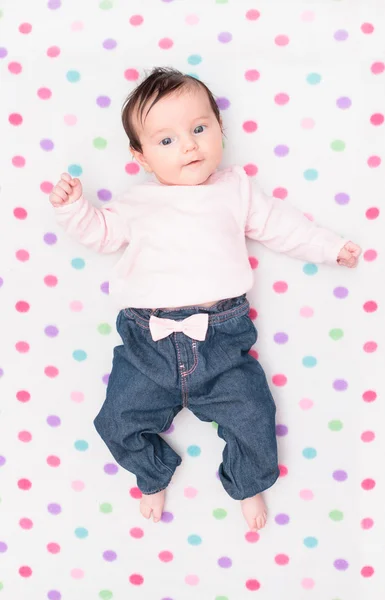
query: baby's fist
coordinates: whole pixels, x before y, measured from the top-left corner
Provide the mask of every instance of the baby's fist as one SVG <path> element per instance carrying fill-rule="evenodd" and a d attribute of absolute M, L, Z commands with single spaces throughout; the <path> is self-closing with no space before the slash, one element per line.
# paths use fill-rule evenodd
<path fill-rule="evenodd" d="M 53 189 L 49 197 L 49 200 L 54 207 L 62 206 L 68 204 L 75 202 L 81 197 L 82 193 L 82 185 L 79 179 L 75 178 L 74 180 L 68 173 L 62 173 L 60 181 L 57 184 Z"/>
<path fill-rule="evenodd" d="M 358 259 L 362 251 L 360 247 L 349 240 L 341 250 L 338 256 L 337 261 L 341 266 L 345 266 L 351 268 L 356 267 L 358 263 Z"/>

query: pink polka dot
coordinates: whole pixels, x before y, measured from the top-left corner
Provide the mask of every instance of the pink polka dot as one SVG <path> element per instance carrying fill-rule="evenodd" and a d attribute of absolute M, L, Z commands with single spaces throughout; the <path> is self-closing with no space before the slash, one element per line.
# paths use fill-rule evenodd
<path fill-rule="evenodd" d="M 185 580 L 186 584 L 193 586 L 198 585 L 199 581 L 199 577 L 198 576 L 194 574 L 190 574 L 185 577 Z"/>
<path fill-rule="evenodd" d="M 245 534 L 245 538 L 247 542 L 252 543 L 256 543 L 260 539 L 260 535 L 258 532 L 252 531 L 250 531 Z"/>
<path fill-rule="evenodd" d="M 61 51 L 59 47 L 57 46 L 52 46 L 48 48 L 46 53 L 48 57 L 53 58 L 54 58 L 60 55 Z"/>
<path fill-rule="evenodd" d="M 377 168 L 381 163 L 381 158 L 378 156 L 371 156 L 370 158 L 369 156 L 367 163 L 370 168 Z"/>
<path fill-rule="evenodd" d="M 26 219 L 28 214 L 26 210 L 25 209 L 21 207 L 18 207 L 14 209 L 13 213 L 16 219 L 22 220 Z"/>
<path fill-rule="evenodd" d="M 288 472 L 288 468 L 284 465 L 278 465 L 279 471 L 279 476 L 282 477 L 283 477 L 287 476 Z"/>
<path fill-rule="evenodd" d="M 371 66 L 371 70 L 373 74 L 381 74 L 385 69 L 385 65 L 383 62 L 377 61 L 379 62 L 374 62 Z"/>
<path fill-rule="evenodd" d="M 73 579 L 81 579 L 83 578 L 85 573 L 84 572 L 82 569 L 78 568 L 75 568 L 70 571 L 70 574 Z"/>
<path fill-rule="evenodd" d="M 374 31 L 374 27 L 372 24 L 368 23 L 363 23 L 361 26 L 361 31 L 365 34 L 370 34 Z"/>
<path fill-rule="evenodd" d="M 305 10 L 301 15 L 301 20 L 304 22 L 311 22 L 313 21 L 315 17 L 315 13 L 313 11 Z"/>
<path fill-rule="evenodd" d="M 71 483 L 71 486 L 74 491 L 82 491 L 85 487 L 85 485 L 83 481 L 79 480 L 76 480 Z"/>
<path fill-rule="evenodd" d="M 194 14 L 186 16 L 185 21 L 187 24 L 191 25 L 195 25 L 200 22 L 198 21 L 200 20 L 198 16 Z"/>
<path fill-rule="evenodd" d="M 46 460 L 47 464 L 52 467 L 57 467 L 59 466 L 61 462 L 59 457 L 52 455 L 50 456 L 48 456 Z"/>
<path fill-rule="evenodd" d="M 372 390 L 368 390 L 363 393 L 362 397 L 365 402 L 372 402 L 376 400 L 377 396 L 376 392 Z"/>
<path fill-rule="evenodd" d="M 250 69 L 245 72 L 245 79 L 248 81 L 255 81 L 259 79 L 260 77 L 260 72 L 254 69 Z"/>
<path fill-rule="evenodd" d="M 14 113 L 10 114 L 8 119 L 11 125 L 15 126 L 19 126 L 23 121 L 23 119 L 21 115 L 17 113 Z"/>
<path fill-rule="evenodd" d="M 26 162 L 25 158 L 21 156 L 15 156 L 13 157 L 12 158 L 12 164 L 17 168 L 21 168 L 25 166 Z"/>
<path fill-rule="evenodd" d="M 30 347 L 28 343 L 24 341 L 20 341 L 15 344 L 15 346 L 16 350 L 20 353 L 26 353 L 29 351 Z"/>
<path fill-rule="evenodd" d="M 23 577 L 27 578 L 31 576 L 32 574 L 32 569 L 28 566 L 23 566 L 19 568 L 19 574 Z"/>
<path fill-rule="evenodd" d="M 314 495 L 312 491 L 308 489 L 304 489 L 300 491 L 299 495 L 302 500 L 307 501 L 311 501 L 314 497 Z"/>
<path fill-rule="evenodd" d="M 198 492 L 194 487 L 186 487 L 184 490 L 184 495 L 185 497 L 190 499 L 195 498 Z"/>
<path fill-rule="evenodd" d="M 282 187 L 278 187 L 273 190 L 272 195 L 276 198 L 282 199 L 283 200 L 287 197 L 288 193 L 287 189 Z"/>
<path fill-rule="evenodd" d="M 32 440 L 32 436 L 30 432 L 28 431 L 20 431 L 18 435 L 18 439 L 23 442 L 26 443 L 30 442 Z"/>
<path fill-rule="evenodd" d="M 248 133 L 252 133 L 256 131 L 258 127 L 257 123 L 254 121 L 253 121 L 249 120 L 251 121 L 246 121 L 243 123 L 243 127 L 244 131 Z"/>
<path fill-rule="evenodd" d="M 75 301 L 72 301 L 69 306 L 71 311 L 74 312 L 81 312 L 83 309 L 83 303 L 80 301 Z"/>
<path fill-rule="evenodd" d="M 287 565 L 289 562 L 289 558 L 287 555 L 283 554 L 279 554 L 275 556 L 275 563 L 281 566 Z"/>
<path fill-rule="evenodd" d="M 249 315 L 250 319 L 255 320 L 258 316 L 258 311 L 257 313 L 256 309 L 252 308 L 249 311 Z"/>
<path fill-rule="evenodd" d="M 307 398 L 304 398 L 300 400 L 299 405 L 302 410 L 308 410 L 312 408 L 314 404 L 312 400 Z"/>
<path fill-rule="evenodd" d="M 37 92 L 37 94 L 40 99 L 45 100 L 51 98 L 52 94 L 51 90 L 47 88 L 40 88 Z"/>
<path fill-rule="evenodd" d="M 71 400 L 76 403 L 80 403 L 83 402 L 85 397 L 83 392 L 79 391 L 72 391 L 70 395 Z"/>
<path fill-rule="evenodd" d="M 376 207 L 372 207 L 368 209 L 367 210 L 365 214 L 367 219 L 372 220 L 377 219 L 380 213 L 380 212 L 378 208 Z"/>
<path fill-rule="evenodd" d="M 290 99 L 289 95 L 285 93 L 278 93 L 274 98 L 275 103 L 280 106 L 282 106 L 288 103 Z"/>
<path fill-rule="evenodd" d="M 21 390 L 17 392 L 16 395 L 17 400 L 24 403 L 29 401 L 31 397 L 29 392 L 24 390 Z"/>
<path fill-rule="evenodd" d="M 249 256 L 249 261 L 250 267 L 254 270 L 258 267 L 259 263 L 258 259 L 257 258 L 253 256 Z"/>
<path fill-rule="evenodd" d="M 61 549 L 59 544 L 55 543 L 51 543 L 47 544 L 47 549 L 49 553 L 53 554 L 57 554 L 59 553 Z"/>
<path fill-rule="evenodd" d="M 374 573 L 374 568 L 370 566 L 366 566 L 361 569 L 361 575 L 364 577 L 371 577 Z"/>
<path fill-rule="evenodd" d="M 361 488 L 367 491 L 374 489 L 374 488 L 376 484 L 375 480 L 371 479 L 372 478 L 367 478 L 361 482 Z"/>
<path fill-rule="evenodd" d="M 136 539 L 141 539 L 144 535 L 144 533 L 142 529 L 140 528 L 132 528 L 130 531 L 131 538 L 132 537 Z"/>
<path fill-rule="evenodd" d="M 30 256 L 28 251 L 24 250 L 25 249 L 21 249 L 17 251 L 15 255 L 18 261 L 19 260 L 20 262 L 24 262 L 28 261 Z"/>
<path fill-rule="evenodd" d="M 163 562 L 169 562 L 173 560 L 173 554 L 169 551 L 163 551 L 158 554 L 159 559 Z"/>
<path fill-rule="evenodd" d="M 286 282 L 282 281 L 278 281 L 273 284 L 273 288 L 276 293 L 281 293 L 279 294 L 286 293 L 288 289 L 288 285 Z"/>
<path fill-rule="evenodd" d="M 363 348 L 366 353 L 371 353 L 376 352 L 377 348 L 377 343 L 373 341 L 369 341 L 364 344 Z"/>
<path fill-rule="evenodd" d="M 84 23 L 81 21 L 73 21 L 75 22 L 71 23 L 71 30 L 76 32 L 77 31 L 82 31 L 84 28 Z"/>
<path fill-rule="evenodd" d="M 55 275 L 48 275 L 44 277 L 44 282 L 47 287 L 54 287 L 57 285 L 58 281 Z"/>
<path fill-rule="evenodd" d="M 73 126 L 76 125 L 77 121 L 77 117 L 75 115 L 69 114 L 64 116 L 64 120 L 65 124 L 69 126 Z"/>
<path fill-rule="evenodd" d="M 372 262 L 372 261 L 376 260 L 377 256 L 377 252 L 373 249 L 369 249 L 365 251 L 363 255 L 364 260 L 368 262 Z"/>
<path fill-rule="evenodd" d="M 162 38 L 158 43 L 159 47 L 162 49 L 168 49 L 172 47 L 173 45 L 173 41 L 169 38 Z"/>
<path fill-rule="evenodd" d="M 24 301 L 18 301 L 15 306 L 16 310 L 20 313 L 25 313 L 29 311 L 30 307 L 29 303 Z"/>
<path fill-rule="evenodd" d="M 131 497 L 135 499 L 139 499 L 142 498 L 142 493 L 138 487 L 132 487 L 129 492 Z"/>
<path fill-rule="evenodd" d="M 275 37 L 275 44 L 282 47 L 288 45 L 289 43 L 289 37 L 285 35 L 280 35 Z"/>
<path fill-rule="evenodd" d="M 136 81 L 139 77 L 139 72 L 135 69 L 127 69 L 124 73 L 124 77 L 129 81 Z"/>
<path fill-rule="evenodd" d="M 375 113 L 370 117 L 370 121 L 372 125 L 378 126 L 384 123 L 384 115 L 380 113 Z"/>
<path fill-rule="evenodd" d="M 133 15 L 129 20 L 130 24 L 134 26 L 140 26 L 143 22 L 144 20 L 142 16 L 140 15 Z"/>
<path fill-rule="evenodd" d="M 243 166 L 245 167 L 243 167 L 245 171 L 248 176 L 254 176 L 258 173 L 258 169 L 257 165 L 250 163 L 247 164 Z"/>
<path fill-rule="evenodd" d="M 314 309 L 311 307 L 305 306 L 300 309 L 300 315 L 305 318 L 309 318 L 313 316 L 314 314 Z"/>
<path fill-rule="evenodd" d="M 246 19 L 251 20 L 256 20 L 260 17 L 260 13 L 258 10 L 254 9 L 251 9 L 246 12 Z"/>
<path fill-rule="evenodd" d="M 369 518 L 365 518 L 361 520 L 361 525 L 362 529 L 367 530 L 371 529 L 373 527 L 374 523 L 373 519 Z"/>
<path fill-rule="evenodd" d="M 17 484 L 19 488 L 20 489 L 26 491 L 30 489 L 31 489 L 32 485 L 31 481 L 23 478 L 18 480 Z"/>
<path fill-rule="evenodd" d="M 253 591 L 259 590 L 261 586 L 260 587 L 260 583 L 256 580 L 254 579 L 250 579 L 246 581 L 245 585 L 248 590 Z"/>
<path fill-rule="evenodd" d="M 309 130 L 314 128 L 315 127 L 315 123 L 314 119 L 310 118 L 303 118 L 300 123 L 302 128 L 306 130 Z"/>
<path fill-rule="evenodd" d="M 365 312 L 370 313 L 376 312 L 378 307 L 377 303 L 374 301 L 366 301 L 368 302 L 364 303 L 363 308 Z"/>
<path fill-rule="evenodd" d="M 10 62 L 8 65 L 8 69 L 10 73 L 15 74 L 19 74 L 22 70 L 22 66 L 20 63 L 16 62 Z"/>
<path fill-rule="evenodd" d="M 19 28 L 20 33 L 25 34 L 29 34 L 32 30 L 32 25 L 29 23 L 24 23 L 20 25 Z"/>
<path fill-rule="evenodd" d="M 130 583 L 134 585 L 142 585 L 144 581 L 144 578 L 139 574 L 132 574 L 129 578 Z"/>
<path fill-rule="evenodd" d="M 140 170 L 140 168 L 138 164 L 134 162 L 130 162 L 125 165 L 125 172 L 131 175 L 136 175 Z"/>
<path fill-rule="evenodd" d="M 282 387 L 286 385 L 287 381 L 287 379 L 285 375 L 281 374 L 277 374 L 272 376 L 272 382 L 275 386 L 279 387 Z"/>
<path fill-rule="evenodd" d="M 315 585 L 315 583 L 313 579 L 309 578 L 304 578 L 301 582 L 301 586 L 305 589 L 312 589 Z"/>
<path fill-rule="evenodd" d="M 28 518 L 23 518 L 19 520 L 19 524 L 22 529 L 28 530 L 32 528 L 33 526 L 33 521 Z"/>

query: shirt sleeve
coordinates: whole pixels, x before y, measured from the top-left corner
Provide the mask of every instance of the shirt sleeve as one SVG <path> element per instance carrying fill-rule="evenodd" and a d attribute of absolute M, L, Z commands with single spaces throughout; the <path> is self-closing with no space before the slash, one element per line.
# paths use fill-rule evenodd
<path fill-rule="evenodd" d="M 56 220 L 72 238 L 93 250 L 102 253 L 111 253 L 117 251 L 122 247 L 129 243 L 129 234 L 127 224 L 120 210 L 121 202 L 116 201 L 112 202 L 107 206 L 100 209 L 94 206 L 86 200 L 83 195 L 75 202 L 64 206 L 54 207 L 54 211 Z"/>
<path fill-rule="evenodd" d="M 341 249 L 348 241 L 332 231 L 317 225 L 311 221 L 298 209 L 283 200 L 267 196 L 251 179 L 249 187 L 249 208 L 245 228 L 245 236 L 260 242 L 272 250 L 286 254 L 291 257 L 314 263 L 337 264 L 337 258 Z"/>

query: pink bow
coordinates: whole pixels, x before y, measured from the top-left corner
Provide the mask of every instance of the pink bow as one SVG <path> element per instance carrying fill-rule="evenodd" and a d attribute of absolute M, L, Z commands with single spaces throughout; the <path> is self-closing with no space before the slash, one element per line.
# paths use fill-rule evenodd
<path fill-rule="evenodd" d="M 208 325 L 208 314 L 204 313 L 200 313 L 191 316 L 183 320 L 179 321 L 151 316 L 149 322 L 150 330 L 152 338 L 155 341 L 168 337 L 172 332 L 181 332 L 193 339 L 203 341 L 206 336 Z"/>

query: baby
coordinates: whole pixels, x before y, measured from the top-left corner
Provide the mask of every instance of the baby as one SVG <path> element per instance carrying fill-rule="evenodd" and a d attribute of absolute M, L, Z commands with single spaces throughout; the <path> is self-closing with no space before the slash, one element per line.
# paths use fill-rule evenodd
<path fill-rule="evenodd" d="M 276 407 L 261 364 L 248 353 L 257 339 L 257 331 L 249 315 L 250 306 L 246 294 L 254 284 L 244 237 L 257 240 L 271 249 L 305 261 L 355 267 L 361 250 L 359 246 L 326 229 L 317 226 L 287 202 L 266 196 L 239 165 L 221 169 L 223 124 L 213 95 L 203 82 L 171 68 L 155 68 L 124 102 L 122 119 L 133 156 L 148 173 L 153 173 L 152 180 L 133 186 L 119 199 L 97 209 L 83 195 L 81 182 L 64 172 L 50 196 L 57 221 L 75 239 L 96 251 L 110 253 L 125 248 L 110 277 L 110 294 L 119 311 L 116 324 L 123 343 L 114 349 L 113 363 L 105 400 L 93 424 L 119 465 L 135 474 L 142 494 L 140 509 L 144 517 L 159 521 L 164 507 L 166 489 L 181 459 L 159 434 L 169 428 L 175 416 L 184 407 L 189 408 L 200 420 L 218 423 L 218 435 L 226 442 L 218 475 L 225 490 L 233 499 L 239 500 L 248 526 L 252 531 L 264 527 L 268 513 L 261 493 L 272 486 L 279 476 L 275 430 Z"/>

